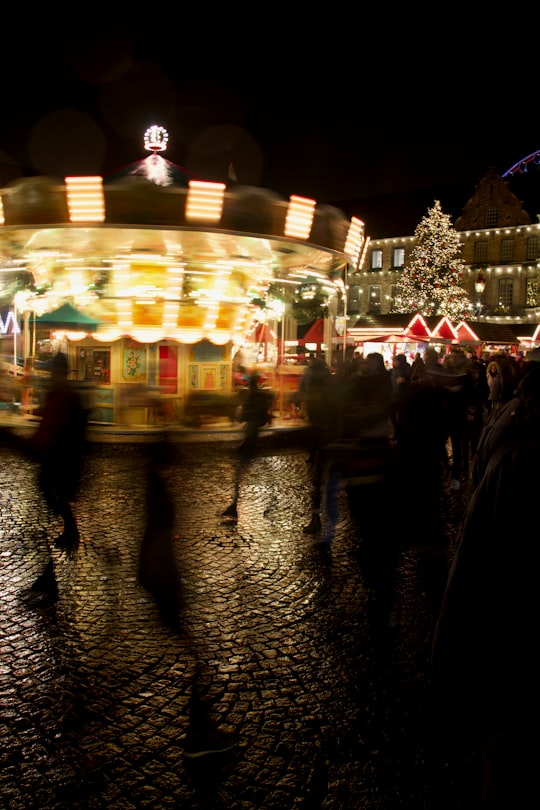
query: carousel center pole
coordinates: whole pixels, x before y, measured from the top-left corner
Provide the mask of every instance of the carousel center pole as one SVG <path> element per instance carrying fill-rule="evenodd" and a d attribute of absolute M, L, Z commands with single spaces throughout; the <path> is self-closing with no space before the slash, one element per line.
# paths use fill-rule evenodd
<path fill-rule="evenodd" d="M 280 372 L 279 376 L 280 394 L 280 404 L 279 408 L 280 414 L 280 418 L 283 418 L 283 374 L 284 356 L 285 340 L 284 338 L 285 314 L 283 310 L 280 323 L 281 327 L 280 344 L 281 348 L 280 353 L 280 357 L 278 357 Z"/>

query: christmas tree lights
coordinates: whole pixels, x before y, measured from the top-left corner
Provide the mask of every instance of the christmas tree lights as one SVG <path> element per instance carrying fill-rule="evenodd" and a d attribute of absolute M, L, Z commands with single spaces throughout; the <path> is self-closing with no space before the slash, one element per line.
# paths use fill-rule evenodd
<path fill-rule="evenodd" d="M 409 263 L 402 270 L 396 285 L 394 312 L 419 312 L 425 316 L 447 316 L 452 322 L 458 322 L 470 316 L 473 307 L 463 283 L 464 273 L 466 266 L 461 257 L 462 247 L 458 233 L 453 229 L 450 216 L 443 212 L 440 203 L 437 199 L 415 230 L 415 244 L 410 256 Z"/>

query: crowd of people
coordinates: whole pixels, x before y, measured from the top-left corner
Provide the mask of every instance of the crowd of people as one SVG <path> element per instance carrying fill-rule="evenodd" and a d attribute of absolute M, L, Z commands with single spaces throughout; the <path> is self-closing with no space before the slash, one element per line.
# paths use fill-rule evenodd
<path fill-rule="evenodd" d="M 436 620 L 432 649 L 434 699 L 448 734 L 449 752 L 468 749 L 477 752 L 477 786 L 469 807 L 487 810 L 529 806 L 534 792 L 536 745 L 538 658 L 535 646 L 535 579 L 538 568 L 538 545 L 533 538 L 530 507 L 539 488 L 540 400 L 540 351 L 520 360 L 503 353 L 480 359 L 456 346 L 442 356 L 432 347 L 410 361 L 403 353 L 395 356 L 390 370 L 379 353 L 356 358 L 338 375 L 331 375 L 323 360 L 313 358 L 299 389 L 311 427 L 307 461 L 315 465 L 312 521 L 304 529 L 326 548 L 330 545 L 337 520 L 336 495 L 340 484 L 346 486 L 350 511 L 357 524 L 360 557 L 368 587 L 374 595 L 370 616 L 374 631 L 387 635 L 394 625 L 396 567 L 400 554 L 411 540 L 442 551 L 441 586 L 433 605 Z M 455 551 L 449 560 L 443 537 L 440 500 L 465 487 L 465 505 Z M 403 493 L 411 479 L 422 493 L 421 509 L 416 510 L 414 523 Z"/>

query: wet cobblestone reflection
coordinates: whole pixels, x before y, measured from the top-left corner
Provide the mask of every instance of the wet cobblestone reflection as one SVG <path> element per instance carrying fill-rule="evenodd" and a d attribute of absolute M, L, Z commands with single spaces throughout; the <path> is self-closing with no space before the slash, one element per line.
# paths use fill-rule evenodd
<path fill-rule="evenodd" d="M 249 467 L 241 488 L 237 522 L 225 522 L 221 514 L 231 500 L 234 482 L 234 446 L 178 443 L 166 474 L 178 513 L 176 548 L 185 596 L 184 636 L 164 627 L 153 601 L 137 580 L 138 551 L 143 529 L 147 447 L 143 445 L 92 445 L 77 510 L 82 544 L 73 555 L 51 548 L 60 596 L 53 606 L 36 602 L 27 591 L 44 566 L 58 525 L 43 506 L 31 463 L 2 450 L 0 510 L 0 552 L 1 556 L 0 661 L 0 794 L 5 808 L 236 808 L 410 808 L 437 810 L 454 807 L 456 788 L 430 697 L 428 666 L 434 603 L 463 505 L 464 494 L 449 496 L 445 504 L 448 533 L 446 549 L 410 549 L 401 557 L 397 591 L 399 623 L 389 644 L 376 643 L 366 618 L 367 593 L 358 559 L 358 542 L 344 502 L 333 547 L 327 552 L 301 532 L 310 515 L 310 469 L 303 449 L 265 447 Z M 192 649 L 205 664 L 215 719 L 239 732 L 239 745 L 227 754 L 190 762 L 183 758 L 187 705 L 196 663 Z"/>

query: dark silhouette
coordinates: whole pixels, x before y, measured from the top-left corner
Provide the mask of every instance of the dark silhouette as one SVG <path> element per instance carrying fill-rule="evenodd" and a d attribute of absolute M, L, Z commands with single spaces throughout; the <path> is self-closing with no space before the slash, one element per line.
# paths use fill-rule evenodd
<path fill-rule="evenodd" d="M 169 442 L 164 439 L 151 447 L 147 473 L 145 528 L 139 551 L 139 581 L 151 594 L 155 600 L 164 623 L 175 630 L 182 630 L 181 613 L 183 606 L 183 597 L 180 574 L 174 548 L 175 534 L 175 508 L 163 473 L 170 461 L 171 449 Z"/>
<path fill-rule="evenodd" d="M 320 526 L 317 541 L 324 550 L 331 547 L 338 519 L 338 508 L 341 491 L 345 491 L 349 513 L 355 524 L 358 537 L 358 554 L 369 596 L 368 615 L 377 641 L 386 638 L 391 625 L 398 537 L 395 532 L 392 520 L 394 509 L 388 510 L 387 503 L 392 497 L 388 487 L 391 480 L 392 454 L 389 437 L 389 421 L 392 392 L 390 376 L 380 353 L 370 353 L 360 364 L 357 371 L 336 381 L 335 436 L 325 446 L 325 459 L 324 477 L 321 483 L 322 498 L 316 490 L 314 496 L 314 507 L 324 507 L 324 519 L 319 519 Z"/>
<path fill-rule="evenodd" d="M 425 363 L 421 353 L 416 351 L 414 359 L 411 365 L 411 382 L 417 379 L 423 375 L 425 368 Z"/>
<path fill-rule="evenodd" d="M 465 428 L 463 434 L 462 450 L 463 468 L 463 476 L 468 479 L 471 473 L 472 465 L 484 426 L 489 413 L 489 404 L 488 400 L 489 390 L 487 382 L 485 365 L 480 359 L 472 358 L 470 366 L 470 381 Z"/>
<path fill-rule="evenodd" d="M 336 476 L 340 477 L 346 489 L 348 507 L 358 535 L 358 556 L 369 595 L 367 609 L 372 630 L 377 641 L 388 640 L 388 631 L 394 629 L 393 612 L 394 592 L 397 558 L 400 546 L 400 538 L 393 521 L 398 506 L 392 502 L 393 468 L 393 450 L 390 444 L 390 418 L 392 402 L 392 385 L 390 373 L 385 366 L 381 353 L 369 353 L 366 358 L 362 370 L 349 378 L 347 394 L 343 402 L 342 433 L 338 442 L 329 445 L 330 463 L 326 495 L 328 520 L 327 535 L 329 539 L 337 518 L 335 507 L 337 500 Z"/>
<path fill-rule="evenodd" d="M 488 810 L 528 807 L 536 794 L 538 701 L 539 659 L 536 647 L 537 630 L 536 619 L 539 552 L 528 506 L 536 504 L 540 483 L 538 461 L 540 450 L 540 369 L 534 368 L 525 373 L 518 386 L 517 397 L 497 410 L 498 416 L 482 434 L 475 460 L 475 486 L 462 520 L 456 553 L 453 559 L 433 640 L 433 672 L 435 693 L 447 724 L 449 740 L 462 749 L 469 746 L 478 753 L 479 790 L 475 806 Z"/>
<path fill-rule="evenodd" d="M 431 407 L 436 409 L 433 414 L 423 413 L 423 417 L 431 421 L 431 416 L 436 415 L 438 426 L 432 435 L 437 436 L 438 452 L 441 462 L 447 467 L 450 474 L 452 490 L 456 491 L 461 488 L 462 478 L 468 473 L 469 463 L 469 446 L 466 441 L 468 424 L 469 406 L 472 401 L 472 389 L 471 362 L 464 352 L 457 348 L 450 351 L 440 363 L 436 350 L 427 349 L 423 372 L 412 382 L 411 389 L 419 388 L 423 390 L 430 388 L 435 389 L 431 395 Z M 450 459 L 447 449 L 448 441 L 451 449 Z M 422 399 L 427 403 L 426 393 Z"/>
<path fill-rule="evenodd" d="M 444 390 L 446 394 L 446 406 L 445 411 L 447 435 L 450 441 L 451 453 L 451 488 L 455 491 L 460 490 L 464 468 L 463 449 L 467 423 L 468 408 L 471 396 L 472 379 L 470 375 L 470 361 L 462 350 L 454 347 L 445 357 L 443 363 L 444 371 L 448 373 L 444 378 Z"/>
<path fill-rule="evenodd" d="M 304 527 L 303 533 L 317 535 L 322 526 L 321 521 L 322 489 L 327 459 L 327 444 L 339 434 L 339 411 L 338 398 L 343 378 L 334 376 L 324 359 L 312 355 L 300 381 L 298 394 L 308 421 L 307 462 L 313 465 L 312 501 L 312 516 L 309 524 Z"/>
<path fill-rule="evenodd" d="M 426 374 L 412 385 L 401 413 L 401 439 L 395 447 L 391 478 L 388 488 L 391 497 L 392 509 L 386 507 L 385 512 L 394 522 L 394 533 L 393 544 L 397 546 L 396 553 L 411 547 L 422 548 L 429 552 L 422 555 L 423 564 L 422 578 L 425 584 L 425 591 L 437 613 L 448 573 L 447 543 L 444 533 L 443 487 L 446 469 L 446 451 L 445 446 L 448 435 L 446 419 L 446 388 L 437 375 L 439 369 L 445 375 L 440 363 L 431 368 L 429 360 L 426 364 Z M 403 487 L 406 482 L 413 482 L 418 495 L 411 506 L 403 502 Z"/>
<path fill-rule="evenodd" d="M 335 414 L 334 407 L 333 375 L 325 359 L 311 356 L 300 380 L 298 391 L 298 397 L 308 421 L 308 462 L 316 463 L 318 454 L 323 450 L 329 434 L 333 428 Z"/>
<path fill-rule="evenodd" d="M 270 411 L 273 400 L 273 394 L 269 391 L 260 387 L 260 380 L 259 375 L 255 372 L 250 375 L 247 391 L 241 409 L 240 421 L 244 421 L 244 437 L 238 448 L 238 461 L 235 474 L 233 501 L 223 513 L 223 517 L 237 518 L 237 509 L 240 492 L 241 481 L 246 468 L 256 453 L 260 428 L 267 424 L 272 419 Z"/>
<path fill-rule="evenodd" d="M 181 573 L 180 557 L 178 549 L 181 539 L 174 529 L 177 517 L 173 500 L 167 482 L 167 469 L 174 456 L 173 447 L 165 436 L 151 447 L 147 470 L 146 511 L 145 527 L 140 547 L 138 573 L 139 582 L 153 597 L 166 627 L 185 637 L 196 662 L 196 667 L 189 704 L 189 722 L 183 754 L 190 759 L 226 752 L 236 744 L 236 737 L 233 733 L 218 729 L 210 716 L 210 710 L 205 697 L 204 680 L 202 676 L 203 664 L 195 642 L 190 637 L 186 627 L 184 613 L 186 605 Z"/>
<path fill-rule="evenodd" d="M 28 441 L 28 452 L 40 465 L 38 476 L 39 485 L 48 505 L 55 515 L 59 515 L 63 522 L 63 532 L 55 541 L 55 546 L 70 549 L 79 543 L 79 534 L 72 504 L 77 495 L 84 463 L 85 438 L 88 415 L 79 393 L 68 380 L 69 369 L 66 355 L 58 352 L 51 362 L 51 387 L 47 394 L 44 407 L 36 413 L 42 417 L 34 434 Z"/>
<path fill-rule="evenodd" d="M 393 366 L 390 373 L 392 386 L 392 399 L 390 417 L 394 441 L 399 441 L 400 435 L 400 412 L 405 403 L 409 390 L 412 372 L 411 367 L 408 362 L 405 354 L 397 354 L 393 359 Z"/>
<path fill-rule="evenodd" d="M 411 386 L 411 390 L 401 414 L 402 429 L 400 442 L 395 452 L 396 489 L 403 481 L 415 481 L 421 495 L 414 509 L 414 527 L 410 523 L 408 531 L 414 533 L 416 543 L 429 545 L 441 532 L 441 499 L 445 457 L 445 442 L 448 434 L 445 420 L 446 410 L 446 392 L 443 384 L 426 375 L 420 384 Z"/>
<path fill-rule="evenodd" d="M 69 368 L 66 355 L 59 352 L 52 358 L 50 370 L 51 382 L 43 407 L 35 411 L 41 420 L 32 436 L 25 438 L 6 429 L 3 433 L 10 445 L 26 455 L 38 464 L 38 485 L 51 512 L 62 519 L 63 531 L 54 541 L 55 546 L 70 552 L 78 547 L 80 539 L 73 504 L 77 496 L 84 463 L 88 412 L 79 393 L 68 379 Z M 45 570 L 31 588 L 35 591 L 43 592 L 52 599 L 58 596 L 53 564 L 51 559 Z"/>

